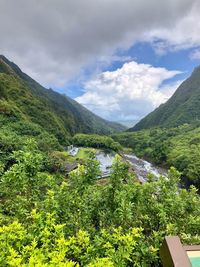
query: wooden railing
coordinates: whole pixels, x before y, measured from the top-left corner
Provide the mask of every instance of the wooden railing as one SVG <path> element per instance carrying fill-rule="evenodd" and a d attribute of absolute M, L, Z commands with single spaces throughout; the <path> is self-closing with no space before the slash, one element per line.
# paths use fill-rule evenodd
<path fill-rule="evenodd" d="M 178 236 L 166 236 L 164 240 L 160 251 L 161 261 L 162 261 L 163 267 L 192 267 L 196 265 L 192 265 L 191 260 L 190 262 L 190 257 L 195 257 L 200 258 L 200 245 L 183 246 Z"/>

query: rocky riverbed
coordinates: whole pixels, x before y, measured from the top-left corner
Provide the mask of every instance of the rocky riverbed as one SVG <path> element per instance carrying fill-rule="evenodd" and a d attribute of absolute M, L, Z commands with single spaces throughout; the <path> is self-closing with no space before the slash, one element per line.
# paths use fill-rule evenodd
<path fill-rule="evenodd" d="M 167 176 L 167 170 L 166 170 L 163 168 L 161 168 L 143 159 L 139 158 L 135 155 L 131 153 L 128 154 L 124 153 L 123 156 L 124 159 L 132 166 L 137 177 L 140 182 L 142 183 L 146 182 L 148 174 L 151 173 L 156 176 L 159 177 L 160 175 Z"/>

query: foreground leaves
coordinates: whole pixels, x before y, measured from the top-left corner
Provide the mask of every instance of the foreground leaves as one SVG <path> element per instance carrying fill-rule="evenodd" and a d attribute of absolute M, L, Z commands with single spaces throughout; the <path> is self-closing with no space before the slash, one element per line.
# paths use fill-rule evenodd
<path fill-rule="evenodd" d="M 13 154 L 16 162 L 5 172 L 2 164 L 1 170 L 0 189 L 0 241 L 1 245 L 0 256 L 1 266 L 76 266 L 99 267 L 103 266 L 114 267 L 132 266 L 139 267 L 160 266 L 159 251 L 161 243 L 165 235 L 179 235 L 186 244 L 200 243 L 200 199 L 195 188 L 191 187 L 188 191 L 178 187 L 180 174 L 172 167 L 167 178 L 161 177 L 157 180 L 154 176 L 144 185 L 135 182 L 133 177 L 128 173 L 128 167 L 120 158 L 116 157 L 110 177 L 107 184 L 102 186 L 96 182 L 99 176 L 99 167 L 97 162 L 91 157 L 85 166 L 80 166 L 66 178 L 58 175 L 53 176 L 46 172 L 44 156 L 38 151 L 37 147 L 33 141 L 29 141 L 23 149 Z"/>

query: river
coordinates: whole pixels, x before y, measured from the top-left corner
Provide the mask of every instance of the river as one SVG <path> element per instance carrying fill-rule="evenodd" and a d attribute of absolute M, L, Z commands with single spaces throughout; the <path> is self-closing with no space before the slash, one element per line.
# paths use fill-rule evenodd
<path fill-rule="evenodd" d="M 131 153 L 123 153 L 122 156 L 133 168 L 134 171 L 138 179 L 141 183 L 145 183 L 147 181 L 147 177 L 149 173 L 151 173 L 157 177 L 161 175 L 167 176 L 167 170 L 166 170 L 155 165 L 143 159 L 137 157 L 135 154 Z M 102 151 L 98 151 L 96 157 L 96 158 L 100 163 L 100 169 L 102 174 L 102 178 L 108 177 L 110 173 L 115 154 L 114 152 L 110 152 L 110 153 Z M 75 156 L 81 148 L 75 147 L 72 146 L 71 150 L 69 151 L 71 155 Z"/>
<path fill-rule="evenodd" d="M 103 151 L 99 151 L 96 156 L 96 158 L 100 163 L 100 170 L 102 174 L 101 178 L 104 178 L 109 176 L 110 174 L 111 169 L 113 162 L 115 154 L 116 153 L 108 153 Z"/>
<path fill-rule="evenodd" d="M 141 183 L 145 183 L 147 181 L 147 177 L 149 173 L 153 174 L 154 176 L 159 177 L 160 175 L 167 176 L 167 170 L 166 170 L 155 165 L 143 159 L 139 158 L 135 155 L 133 153 L 129 154 L 124 153 L 122 156 L 133 168 L 134 172 Z M 100 168 L 102 173 L 102 177 L 106 177 L 109 176 L 114 157 L 114 153 L 106 153 L 102 151 L 97 153 L 97 159 L 100 163 Z"/>
<path fill-rule="evenodd" d="M 141 183 L 145 183 L 147 181 L 147 177 L 149 173 L 152 173 L 154 176 L 159 177 L 160 175 L 167 176 L 167 172 L 166 170 L 155 165 L 143 159 L 139 158 L 135 155 L 133 153 L 129 154 L 124 153 L 122 156 L 133 168 L 134 172 Z M 102 151 L 98 152 L 96 157 L 97 159 L 100 163 L 100 168 L 102 173 L 102 177 L 106 177 L 109 176 L 111 168 L 114 158 L 114 153 L 106 153 Z"/>

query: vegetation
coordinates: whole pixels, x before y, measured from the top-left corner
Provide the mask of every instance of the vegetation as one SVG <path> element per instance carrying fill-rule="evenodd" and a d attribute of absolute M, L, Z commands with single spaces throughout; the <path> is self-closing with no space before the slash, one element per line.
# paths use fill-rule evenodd
<path fill-rule="evenodd" d="M 74 101 L 51 90 L 45 89 L 20 70 L 15 64 L 0 55 L 0 240 L 1 244 L 0 257 L 0 266 L 23 267 L 27 266 L 90 267 L 121 267 L 125 266 L 144 267 L 160 267 L 159 249 L 165 235 L 179 235 L 185 244 L 200 244 L 200 199 L 195 186 L 188 187 L 188 190 L 180 188 L 180 176 L 200 188 L 200 166 L 199 162 L 200 152 L 200 129 L 198 121 L 190 125 L 185 124 L 175 128 L 156 128 L 135 132 L 127 132 L 115 134 L 110 137 L 96 133 L 106 134 L 123 128 L 119 125 L 104 121 L 87 110 Z M 97 149 L 121 150 L 123 145 L 127 147 L 126 152 L 131 149 L 139 156 L 149 158 L 158 164 L 175 166 L 181 173 L 174 168 L 169 169 L 168 177 L 156 177 L 149 175 L 148 181 L 144 185 L 139 184 L 129 171 L 129 167 L 120 157 L 116 156 L 109 179 L 101 183 L 98 178 L 100 174 L 99 163 L 95 158 L 93 151 Z M 71 143 L 84 147 L 79 152 L 76 158 L 65 151 L 66 146 Z M 75 169 L 66 175 L 66 169 Z"/>
<path fill-rule="evenodd" d="M 76 158 L 86 160 L 90 157 L 91 153 L 94 153 L 95 155 L 96 151 L 95 149 L 87 148 L 80 148 L 76 156 Z"/>
<path fill-rule="evenodd" d="M 174 127 L 181 125 L 185 123 L 190 123 L 199 122 L 200 118 L 200 108 L 199 110 L 200 102 L 200 67 L 197 67 L 189 78 L 182 83 L 172 97 L 164 104 L 163 104 L 154 111 L 148 115 L 132 128 L 130 131 L 135 130 L 140 130 L 155 127 L 163 127 L 167 128 Z"/>
<path fill-rule="evenodd" d="M 78 132 L 107 134 L 116 131 L 125 129 L 124 127 L 118 124 L 106 121 L 95 115 L 73 100 L 50 89 L 48 90 L 43 87 L 20 70 L 19 67 L 2 56 L 0 56 L 0 114 L 11 122 L 21 121 L 22 127 L 25 122 L 34 123 L 42 127 L 44 131 L 54 135 L 58 139 L 59 143 L 66 146 L 70 141 L 70 136 Z"/>
<path fill-rule="evenodd" d="M 1 162 L 0 191 L 0 235 L 1 245 L 0 258 L 1 266 L 86 266 L 90 267 L 103 266 L 134 266 L 138 267 L 161 266 L 158 252 L 164 236 L 172 234 L 181 236 L 183 242 L 194 244 L 200 242 L 199 230 L 200 226 L 200 200 L 193 186 L 187 191 L 178 187 L 179 179 L 179 174 L 174 168 L 170 170 L 168 179 L 161 177 L 157 180 L 152 177 L 144 186 L 134 182 L 128 171 L 128 167 L 117 157 L 114 163 L 110 180 L 106 185 L 101 186 L 96 183 L 99 172 L 98 162 L 91 158 L 85 166 L 80 166 L 70 174 L 68 180 L 59 174 L 52 175 L 47 172 L 45 154 L 40 151 L 34 141 L 29 140 L 22 149 L 13 153 L 14 163 L 6 170 Z"/>
<path fill-rule="evenodd" d="M 121 145 L 117 142 L 115 142 L 112 138 L 107 136 L 93 135 L 80 134 L 76 134 L 73 138 L 72 140 L 75 145 L 87 147 L 99 148 L 108 149 L 116 151 L 118 151 L 121 149 Z"/>
<path fill-rule="evenodd" d="M 140 157 L 146 158 L 160 165 L 168 167 L 173 166 L 177 168 L 181 173 L 182 181 L 185 185 L 192 184 L 196 185 L 200 190 L 200 166 L 199 162 L 200 154 L 200 128 L 196 124 L 192 125 L 184 124 L 184 125 L 174 128 L 165 129 L 157 128 L 146 130 L 130 133 L 124 133 L 112 135 L 113 138 L 124 146 L 129 147 Z"/>

